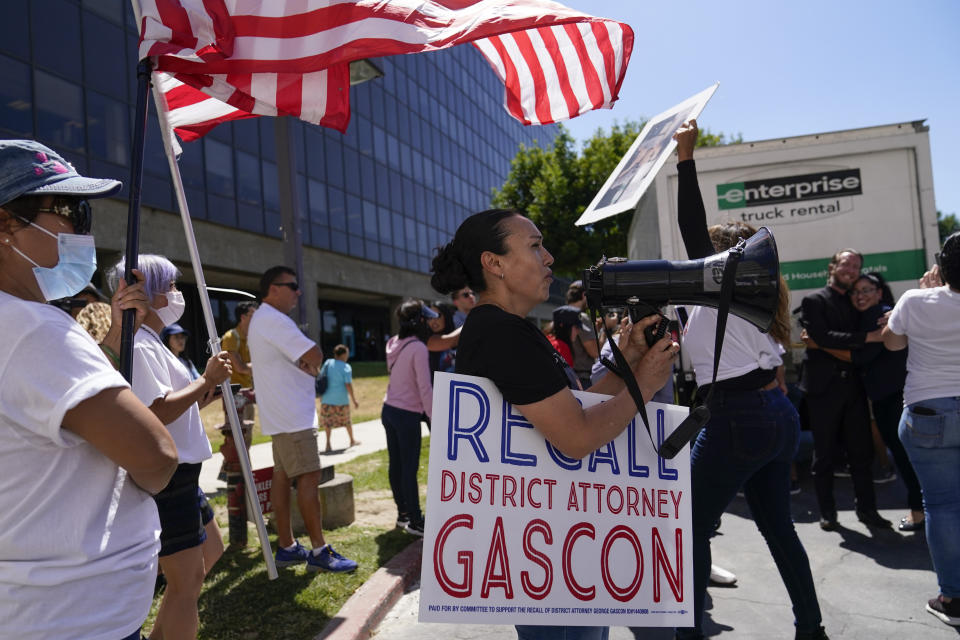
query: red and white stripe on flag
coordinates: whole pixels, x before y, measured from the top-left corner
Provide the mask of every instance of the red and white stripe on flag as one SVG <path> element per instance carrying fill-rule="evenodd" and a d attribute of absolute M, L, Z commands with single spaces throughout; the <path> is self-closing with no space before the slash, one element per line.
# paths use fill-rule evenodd
<path fill-rule="evenodd" d="M 262 2 L 254 0 L 141 0 L 141 57 L 154 56 L 170 109 L 171 122 L 184 140 L 198 137 L 220 122 L 250 115 L 294 115 L 313 123 L 345 130 L 349 120 L 349 62 L 365 58 L 424 52 L 472 42 L 484 56 L 505 85 L 505 109 L 524 124 L 545 124 L 567 119 L 596 108 L 609 108 L 617 98 L 632 50 L 633 32 L 627 24 L 587 15 L 547 0 L 389 0 L 298 0 L 294 2 Z"/>

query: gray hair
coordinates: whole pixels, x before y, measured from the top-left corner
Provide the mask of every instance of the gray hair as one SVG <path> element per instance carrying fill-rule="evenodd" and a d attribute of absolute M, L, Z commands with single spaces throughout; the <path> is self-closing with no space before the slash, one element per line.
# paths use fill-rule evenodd
<path fill-rule="evenodd" d="M 138 268 L 145 276 L 144 290 L 148 300 L 152 300 L 154 295 L 166 293 L 179 276 L 180 272 L 175 265 L 163 256 L 152 254 L 141 254 L 138 258 Z M 125 256 L 107 274 L 108 287 L 115 292 L 119 281 L 123 278 L 125 267 Z"/>

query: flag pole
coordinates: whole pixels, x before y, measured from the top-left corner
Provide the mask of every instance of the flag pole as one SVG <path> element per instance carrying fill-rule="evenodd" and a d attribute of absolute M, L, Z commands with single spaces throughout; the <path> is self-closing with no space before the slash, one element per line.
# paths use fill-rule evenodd
<path fill-rule="evenodd" d="M 212 354 L 216 354 L 222 350 L 213 315 L 181 175 L 177 164 L 172 129 L 169 125 L 165 101 L 156 83 L 149 83 L 151 69 L 149 58 L 140 63 L 146 63 L 146 78 L 139 76 L 142 68 L 138 67 L 138 80 L 152 86 L 153 99 L 157 113 L 164 147 L 177 200 L 208 335 L 208 344 Z M 249 458 L 229 379 L 220 384 L 227 416 L 236 448 L 244 480 L 248 511 L 254 518 L 269 579 L 274 580 L 279 578 L 266 527 L 256 494 Z M 138 110 L 143 102 L 142 120 L 138 121 L 142 139 L 146 123 L 146 88 L 140 85 L 143 90 L 138 96 Z M 138 0 L 131 0 L 137 25 L 141 26 L 141 14 Z M 143 143 L 140 139 L 139 160 L 134 159 L 141 178 L 142 174 Z M 139 213 L 139 192 L 140 186 L 139 181 L 136 186 L 137 208 Z M 128 257 L 127 262 L 128 283 L 133 275 L 129 273 L 131 263 Z M 134 316 L 130 311 L 131 325 L 131 335 Z M 128 252 L 130 232 L 128 226 Z M 136 222 L 139 231 L 139 218 Z M 130 344 L 132 356 L 132 338 Z"/>
<path fill-rule="evenodd" d="M 159 87 L 154 82 L 153 89 L 153 97 L 158 116 L 164 146 L 174 186 L 180 213 L 209 339 L 208 344 L 212 354 L 220 353 L 221 345 L 213 315 L 201 262 L 181 176 L 175 155 L 171 128 L 168 123 L 164 98 L 159 92 Z M 245 441 L 229 379 L 220 384 L 232 435 L 234 440 L 244 480 L 248 512 L 253 515 L 261 545 L 269 579 L 274 580 L 278 575 L 265 524 L 255 489 L 248 452 L 244 445 Z"/>
<path fill-rule="evenodd" d="M 142 59 L 137 66 L 137 100 L 134 123 L 134 137 L 131 152 L 131 164 L 130 191 L 128 209 L 124 278 L 128 285 L 137 282 L 132 272 L 138 265 L 140 217 L 140 208 L 146 131 L 147 107 L 147 96 L 150 86 L 152 66 L 150 59 Z M 122 323 L 120 365 L 120 372 L 128 383 L 132 383 L 133 339 L 136 309 L 126 309 L 122 315 Z"/>

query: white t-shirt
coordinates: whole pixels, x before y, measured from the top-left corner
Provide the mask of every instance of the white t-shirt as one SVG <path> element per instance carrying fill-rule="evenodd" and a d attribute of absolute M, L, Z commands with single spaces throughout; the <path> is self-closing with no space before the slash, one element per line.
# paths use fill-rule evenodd
<path fill-rule="evenodd" d="M 297 432 L 318 427 L 315 397 L 315 378 L 299 369 L 297 362 L 301 356 L 314 347 L 315 343 L 305 336 L 290 317 L 282 313 L 268 303 L 264 303 L 255 311 L 248 330 L 248 340 L 262 432 L 267 435 Z"/>
<path fill-rule="evenodd" d="M 0 637 L 22 640 L 61 638 L 117 640 L 134 632 L 145 620 L 152 600 L 161 525 L 152 496 L 138 488 L 123 470 L 79 436 L 60 427 L 66 411 L 107 389 L 127 386 L 88 334 L 68 315 L 52 306 L 25 301 L 0 292 L 0 335 L 4 336 L 0 357 Z"/>
<path fill-rule="evenodd" d="M 763 334 L 753 325 L 735 315 L 728 315 L 717 379 L 719 381 L 738 377 L 756 369 L 774 369 L 783 363 L 781 355 L 785 350 L 767 334 Z M 715 339 L 718 312 L 713 308 L 695 306 L 690 308 L 689 318 L 684 328 L 683 347 L 690 357 L 698 386 L 710 384 L 712 380 Z"/>
<path fill-rule="evenodd" d="M 904 401 L 907 405 L 932 398 L 955 397 L 960 395 L 960 294 L 944 286 L 935 288 L 907 290 L 899 300 L 890 315 L 887 326 L 894 333 L 908 337 L 907 375 L 904 391 Z"/>
<path fill-rule="evenodd" d="M 134 339 L 133 377 L 132 391 L 148 408 L 155 400 L 189 385 L 192 381 L 192 377 L 184 365 L 162 342 L 158 334 L 144 324 L 136 333 Z M 197 403 L 193 403 L 187 410 L 166 426 L 177 446 L 179 463 L 198 463 L 213 456 L 211 446 L 204 430 Z"/>

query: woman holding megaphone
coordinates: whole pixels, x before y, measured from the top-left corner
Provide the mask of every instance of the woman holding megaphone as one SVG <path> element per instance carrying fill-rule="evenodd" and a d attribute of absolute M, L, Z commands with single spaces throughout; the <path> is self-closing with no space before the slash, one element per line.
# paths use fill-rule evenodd
<path fill-rule="evenodd" d="M 480 296 L 462 328 L 456 362 L 456 373 L 490 378 L 504 396 L 550 443 L 568 457 L 580 459 L 617 437 L 635 416 L 638 408 L 618 376 L 606 376 L 589 390 L 616 396 L 604 403 L 583 409 L 570 390 L 581 388 L 576 374 L 526 316 L 538 305 L 548 300 L 553 260 L 535 224 L 515 210 L 489 210 L 472 215 L 461 224 L 451 242 L 440 248 L 433 261 L 431 285 L 444 295 L 468 286 Z M 666 336 L 648 350 L 642 330 L 660 319 L 652 315 L 637 325 L 624 325 L 619 344 L 644 397 L 649 398 L 664 385 L 679 347 Z M 608 627 L 516 626 L 520 640 L 563 638 L 570 640 L 604 640 L 608 635 Z"/>
<path fill-rule="evenodd" d="M 703 638 L 702 622 L 706 589 L 711 567 L 710 538 L 715 524 L 741 487 L 758 528 L 764 536 L 792 601 L 797 639 L 826 639 L 808 558 L 792 523 L 789 498 L 790 468 L 799 440 L 799 417 L 784 393 L 782 352 L 789 337 L 789 299 L 785 283 L 781 279 L 779 304 L 770 334 L 764 334 L 748 322 L 732 315 L 728 318 L 719 368 L 709 409 L 712 416 L 693 444 L 691 455 L 695 627 L 677 629 L 677 638 Z M 732 222 L 707 228 L 705 210 L 699 189 L 693 157 L 698 131 L 695 120 L 690 120 L 676 133 L 678 161 L 678 203 L 680 228 L 689 259 L 700 259 L 735 246 L 740 238 L 752 236 L 757 230 L 743 223 Z M 694 306 L 684 329 L 684 346 L 691 357 L 699 386 L 698 397 L 705 397 L 713 369 L 717 310 Z"/>

